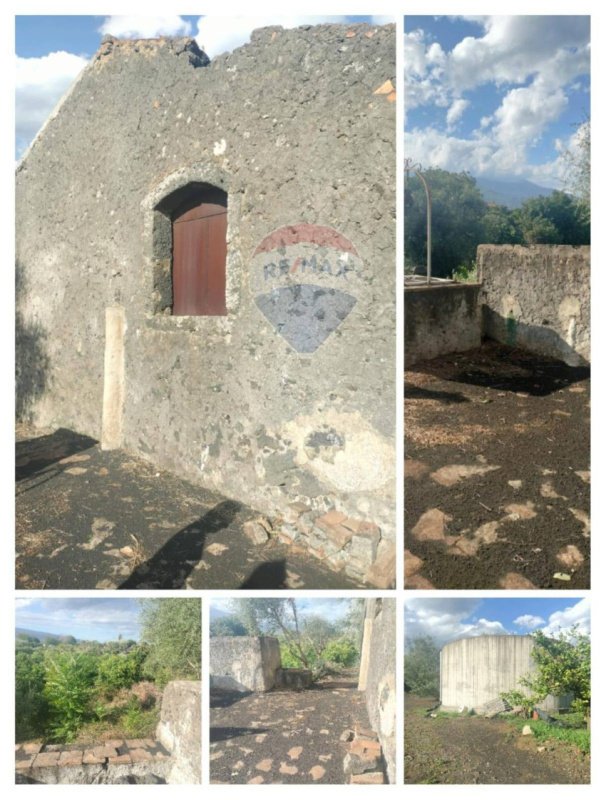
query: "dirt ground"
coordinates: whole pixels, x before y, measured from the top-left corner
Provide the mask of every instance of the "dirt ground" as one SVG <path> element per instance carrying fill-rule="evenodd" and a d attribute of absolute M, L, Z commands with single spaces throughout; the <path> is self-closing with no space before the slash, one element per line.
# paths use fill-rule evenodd
<path fill-rule="evenodd" d="M 500 588 L 523 589 L 589 589 L 590 437 L 589 370 L 583 367 L 573 368 L 556 361 L 488 342 L 479 349 L 417 364 L 405 373 L 405 559 L 407 588 L 467 589 Z"/>
<path fill-rule="evenodd" d="M 425 717 L 426 710 L 435 705 L 436 701 L 407 694 L 405 702 L 405 782 L 432 784 L 581 784 L 590 782 L 590 760 L 572 746 L 559 742 L 538 743 L 532 736 L 524 736 L 504 719 L 486 719 L 479 717 L 456 717 L 434 718 Z"/>
<path fill-rule="evenodd" d="M 103 451 L 95 440 L 64 429 L 42 433 L 23 427 L 18 430 L 16 485 L 16 589 L 248 589 L 361 588 L 352 579 L 329 570 L 318 560 L 271 538 L 265 545 L 254 545 L 244 532 L 243 523 L 257 516 L 252 509 L 192 484 L 121 451 Z"/>
<path fill-rule="evenodd" d="M 369 722 L 362 692 L 358 692 L 353 677 L 344 680 L 324 679 L 312 688 L 300 691 L 279 691 L 245 694 L 212 691 L 210 709 L 210 770 L 212 783 L 319 783 L 344 784 L 343 760 L 347 751 L 347 743 L 339 741 L 341 734 L 356 723 L 368 728 Z"/>

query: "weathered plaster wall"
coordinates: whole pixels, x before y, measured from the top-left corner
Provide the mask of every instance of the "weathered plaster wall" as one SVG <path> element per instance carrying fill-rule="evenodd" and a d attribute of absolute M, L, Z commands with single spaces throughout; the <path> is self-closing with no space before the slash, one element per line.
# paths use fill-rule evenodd
<path fill-rule="evenodd" d="M 17 170 L 18 369 L 20 413 L 42 426 L 64 426 L 101 438 L 103 417 L 106 308 L 123 317 L 123 362 L 108 335 L 109 361 L 121 367 L 105 397 L 123 397 L 122 421 L 107 411 L 112 433 L 121 430 L 123 447 L 274 517 L 298 501 L 318 517 L 331 508 L 379 525 L 383 552 L 394 540 L 395 179 L 394 26 L 322 26 L 293 29 L 269 28 L 254 33 L 250 44 L 208 62 L 191 40 L 105 41 Z M 165 310 L 170 262 L 166 223 L 173 195 L 192 182 L 208 182 L 228 192 L 227 317 L 172 317 Z M 291 225 L 295 236 L 270 234 Z M 356 570 L 362 580 L 370 565 L 366 564 Z"/>
<path fill-rule="evenodd" d="M 396 659 L 395 639 L 396 633 L 396 608 L 395 599 L 373 598 L 366 601 L 365 636 L 363 647 L 367 654 L 367 663 L 361 663 L 361 674 L 371 726 L 377 732 L 385 760 L 389 782 L 394 783 L 396 779 Z"/>
<path fill-rule="evenodd" d="M 171 755 L 170 770 L 167 775 L 167 782 L 175 784 L 195 784 L 201 782 L 201 683 L 194 681 L 173 681 L 166 685 L 163 695 L 160 719 L 156 732 L 156 737 Z"/>
<path fill-rule="evenodd" d="M 210 682 L 211 688 L 239 691 L 269 691 L 276 686 L 276 673 L 281 669 L 281 660 L 278 640 L 273 637 L 212 637 L 210 641 Z"/>
<path fill-rule="evenodd" d="M 481 342 L 481 315 L 478 306 L 479 285 L 471 284 L 446 284 L 405 288 L 405 364 L 407 368 L 422 360 L 428 360 L 447 353 L 463 351 L 479 347 Z"/>
<path fill-rule="evenodd" d="M 483 328 L 486 335 L 501 342 L 562 360 L 572 366 L 587 365 L 590 360 L 590 248 L 586 246 L 575 247 L 567 245 L 535 245 L 527 247 L 508 245 L 480 245 L 477 254 L 478 269 L 482 278 L 480 301 L 483 305 Z"/>

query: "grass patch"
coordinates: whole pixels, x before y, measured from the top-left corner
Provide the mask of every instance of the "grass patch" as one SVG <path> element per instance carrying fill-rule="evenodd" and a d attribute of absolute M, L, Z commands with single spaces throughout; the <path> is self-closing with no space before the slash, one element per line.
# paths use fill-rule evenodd
<path fill-rule="evenodd" d="M 82 726 L 77 735 L 74 743 L 81 744 L 96 744 L 106 739 L 135 738 L 155 738 L 155 731 L 159 721 L 160 711 L 159 707 L 144 710 L 131 707 L 121 709 L 119 714 L 112 714 L 111 718 L 100 721 L 89 722 Z"/>
<path fill-rule="evenodd" d="M 558 741 L 575 746 L 585 755 L 590 752 L 590 732 L 584 724 L 581 717 L 581 724 L 579 725 L 576 719 L 571 720 L 575 715 L 568 714 L 560 716 L 561 721 L 568 724 L 562 727 L 550 724 L 541 720 L 527 720 L 521 719 L 511 720 L 511 724 L 521 731 L 525 725 L 529 725 L 533 732 L 536 741 L 541 742 Z"/>

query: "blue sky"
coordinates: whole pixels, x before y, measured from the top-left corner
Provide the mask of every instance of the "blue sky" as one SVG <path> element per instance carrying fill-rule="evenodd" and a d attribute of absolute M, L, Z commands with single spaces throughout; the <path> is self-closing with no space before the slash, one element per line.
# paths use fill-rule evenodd
<path fill-rule="evenodd" d="M 466 170 L 477 176 L 525 178 L 549 187 L 562 188 L 565 171 L 562 151 L 576 147 L 575 133 L 577 126 L 589 116 L 590 106 L 590 25 L 588 16 L 517 16 L 460 17 L 405 16 L 405 153 L 426 167 L 434 166 L 454 171 Z"/>
<path fill-rule="evenodd" d="M 15 623 L 16 627 L 62 635 L 71 635 L 79 639 L 103 641 L 116 640 L 120 634 L 125 639 L 139 639 L 139 605 L 137 599 L 127 598 L 52 598 L 44 599 L 16 599 Z"/>
<path fill-rule="evenodd" d="M 411 598 L 405 602 L 405 638 L 410 640 L 422 635 L 431 635 L 440 646 L 448 642 L 465 636 L 517 634 L 527 634 L 535 630 L 542 630 L 549 635 L 555 635 L 561 630 L 568 630 L 575 624 L 579 624 L 579 631 L 590 633 L 590 606 L 588 598 L 568 597 L 530 597 L 520 598 L 473 598 Z"/>
<path fill-rule="evenodd" d="M 57 103 L 98 48 L 103 35 L 107 33 L 121 38 L 150 38 L 162 35 L 179 36 L 192 35 L 211 58 L 248 42 L 252 29 L 272 25 L 288 27 L 326 22 L 369 22 L 381 24 L 395 20 L 381 16 L 311 16 L 295 15 L 287 16 L 223 17 L 175 15 L 163 16 L 98 16 L 22 15 L 15 18 L 15 46 L 17 59 L 16 82 L 16 155 L 21 156 Z"/>
<path fill-rule="evenodd" d="M 319 616 L 333 623 L 341 621 L 348 613 L 351 601 L 347 599 L 319 598 L 311 598 L 297 597 L 296 600 L 298 613 L 302 619 L 310 615 Z M 210 608 L 210 614 L 211 618 L 217 616 L 217 611 L 229 614 L 233 612 L 232 600 L 228 598 L 215 598 L 212 602 Z"/>

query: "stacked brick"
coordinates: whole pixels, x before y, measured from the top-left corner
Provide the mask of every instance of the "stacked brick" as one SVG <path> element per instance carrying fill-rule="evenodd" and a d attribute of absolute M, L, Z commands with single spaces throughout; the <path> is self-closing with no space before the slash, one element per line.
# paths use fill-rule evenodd
<path fill-rule="evenodd" d="M 356 724 L 353 732 L 349 732 L 351 736 L 348 746 L 348 751 L 344 759 L 343 767 L 347 782 L 351 784 L 375 785 L 386 783 L 382 750 L 381 745 L 375 732 Z"/>
<path fill-rule="evenodd" d="M 304 503 L 296 502 L 290 504 L 282 519 L 276 522 L 275 536 L 285 544 L 299 546 L 321 560 L 334 571 L 343 571 L 350 577 L 379 588 L 392 588 L 393 578 L 395 574 L 395 544 L 382 537 L 380 528 L 372 522 L 354 518 L 334 509 L 319 517 Z"/>
<path fill-rule="evenodd" d="M 160 743 L 148 738 L 143 739 L 118 739 L 110 740 L 94 746 L 55 744 L 44 745 L 37 743 L 24 743 L 15 745 L 16 771 L 25 772 L 39 768 L 68 767 L 87 765 L 133 764 L 147 761 L 167 759 L 171 755 Z"/>

